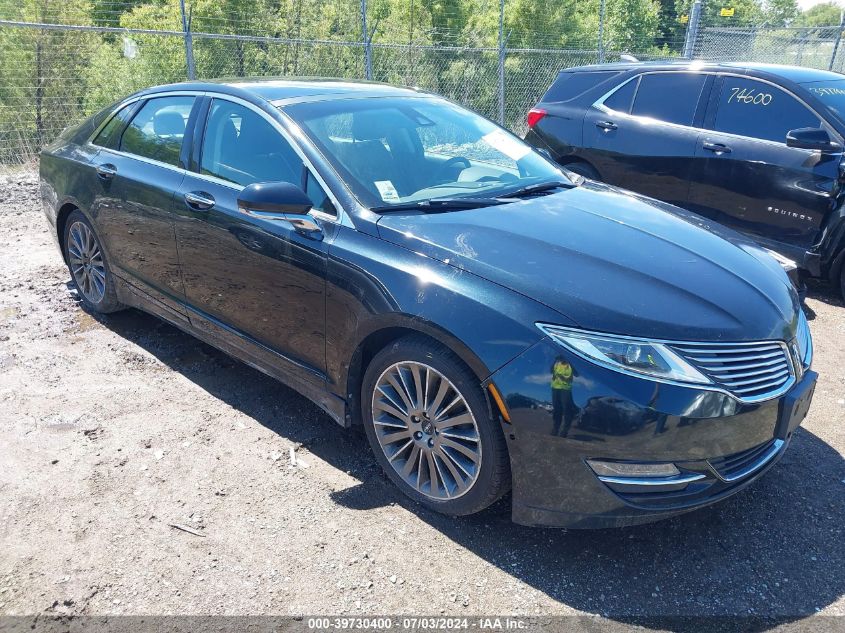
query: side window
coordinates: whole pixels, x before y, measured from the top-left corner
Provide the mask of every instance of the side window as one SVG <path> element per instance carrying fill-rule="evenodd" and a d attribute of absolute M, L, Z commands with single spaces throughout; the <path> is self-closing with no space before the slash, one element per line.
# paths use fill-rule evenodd
<path fill-rule="evenodd" d="M 308 171 L 306 177 L 306 186 L 305 191 L 313 205 L 312 209 L 331 215 L 336 215 L 337 212 L 334 205 L 312 173 Z"/>
<path fill-rule="evenodd" d="M 815 114 L 790 94 L 773 85 L 746 78 L 726 76 L 723 81 L 714 127 L 718 131 L 746 136 L 754 138 L 785 143 L 787 132 L 793 129 L 807 127 L 821 127 L 821 121 Z"/>
<path fill-rule="evenodd" d="M 614 111 L 625 113 L 629 113 L 638 84 L 639 78 L 634 78 L 622 86 L 617 90 L 604 101 L 604 105 Z"/>
<path fill-rule="evenodd" d="M 298 155 L 277 130 L 264 118 L 247 107 L 225 100 L 215 99 L 210 110 L 203 140 L 201 160 L 201 173 L 214 176 L 244 186 L 257 182 L 284 181 L 301 185 L 303 164 Z"/>
<path fill-rule="evenodd" d="M 194 102 L 194 96 L 176 96 L 149 99 L 141 108 L 123 133 L 120 145 L 120 150 L 176 166 L 180 166 L 180 155 L 182 142 L 190 113 Z"/>
<path fill-rule="evenodd" d="M 114 115 L 93 140 L 93 144 L 111 149 L 118 149 L 121 133 L 123 130 L 127 120 L 133 109 L 135 104 L 134 103 L 123 107 Z"/>
<path fill-rule="evenodd" d="M 657 119 L 661 121 L 683 125 L 691 125 L 706 78 L 704 74 L 686 73 L 659 73 L 642 75 L 632 109 L 632 114 Z"/>

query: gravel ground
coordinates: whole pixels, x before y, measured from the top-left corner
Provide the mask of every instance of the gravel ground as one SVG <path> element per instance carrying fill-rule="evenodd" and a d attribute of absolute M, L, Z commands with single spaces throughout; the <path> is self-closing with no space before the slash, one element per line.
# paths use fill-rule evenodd
<path fill-rule="evenodd" d="M 753 487 L 718 505 L 650 526 L 591 532 L 533 529 L 512 525 L 504 503 L 471 519 L 444 518 L 406 502 L 375 466 L 362 433 L 341 429 L 302 396 L 150 316 L 131 310 L 95 320 L 76 306 L 65 269 L 38 207 L 36 177 L 23 172 L 0 177 L 0 540 L 0 614 L 382 614 L 599 614 L 623 623 L 654 615 L 747 614 L 795 619 L 815 614 L 845 615 L 845 307 L 829 293 L 815 291 L 809 300 L 820 380 L 810 415 L 781 463 Z"/>

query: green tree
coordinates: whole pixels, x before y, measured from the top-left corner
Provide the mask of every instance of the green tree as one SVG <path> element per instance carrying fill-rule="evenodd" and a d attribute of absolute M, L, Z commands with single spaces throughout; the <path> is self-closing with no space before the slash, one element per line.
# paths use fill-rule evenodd
<path fill-rule="evenodd" d="M 818 4 L 799 14 L 794 22 L 794 26 L 835 26 L 840 24 L 842 7 L 834 2 L 826 2 Z"/>

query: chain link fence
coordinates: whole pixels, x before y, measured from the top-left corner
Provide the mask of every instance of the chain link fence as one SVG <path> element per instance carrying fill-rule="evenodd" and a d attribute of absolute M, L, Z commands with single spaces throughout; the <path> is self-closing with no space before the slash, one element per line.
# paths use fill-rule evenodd
<path fill-rule="evenodd" d="M 793 65 L 844 72 L 845 66 L 845 52 L 841 47 L 842 27 L 838 26 L 786 28 L 745 27 L 741 28 L 711 27 L 701 29 L 696 40 L 695 57 L 714 61 L 752 61 L 768 63 Z"/>
<path fill-rule="evenodd" d="M 368 9 L 367 0 L 280 0 L 263 4 L 258 0 L 198 0 L 186 9 L 181 0 L 21 0 L 0 8 L 0 170 L 33 161 L 41 147 L 68 126 L 124 96 L 147 86 L 184 80 L 258 76 L 319 77 L 366 79 L 432 90 L 500 122 L 521 135 L 525 129 L 525 116 L 562 68 L 617 60 L 626 52 L 643 59 L 662 59 L 686 55 L 709 59 L 769 61 L 841 70 L 845 59 L 839 45 L 840 27 L 789 29 L 705 27 L 690 29 L 689 16 L 674 15 L 659 29 L 656 14 L 622 14 L 612 0 L 583 0 L 586 14 L 562 14 L 560 0 L 534 0 L 538 14 L 528 21 L 508 11 L 514 0 L 466 0 L 436 3 L 431 0 L 368 0 L 382 3 Z M 579 30 L 564 34 L 558 25 L 578 20 Z M 460 33 L 453 24 L 464 24 Z"/>

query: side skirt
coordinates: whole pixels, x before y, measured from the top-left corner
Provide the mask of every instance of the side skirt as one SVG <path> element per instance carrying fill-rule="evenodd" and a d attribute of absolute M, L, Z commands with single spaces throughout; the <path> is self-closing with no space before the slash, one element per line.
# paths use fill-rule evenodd
<path fill-rule="evenodd" d="M 213 328 L 221 331 L 219 335 L 196 327 L 183 315 L 162 304 L 119 276 L 115 275 L 117 295 L 120 302 L 158 317 L 188 334 L 222 351 L 284 384 L 312 401 L 340 425 L 346 427 L 350 426 L 346 414 L 346 402 L 328 390 L 325 381 L 316 377 L 314 381 L 304 379 L 285 371 L 269 357 L 276 355 L 262 346 L 252 343 L 243 337 L 237 337 L 218 327 Z"/>

